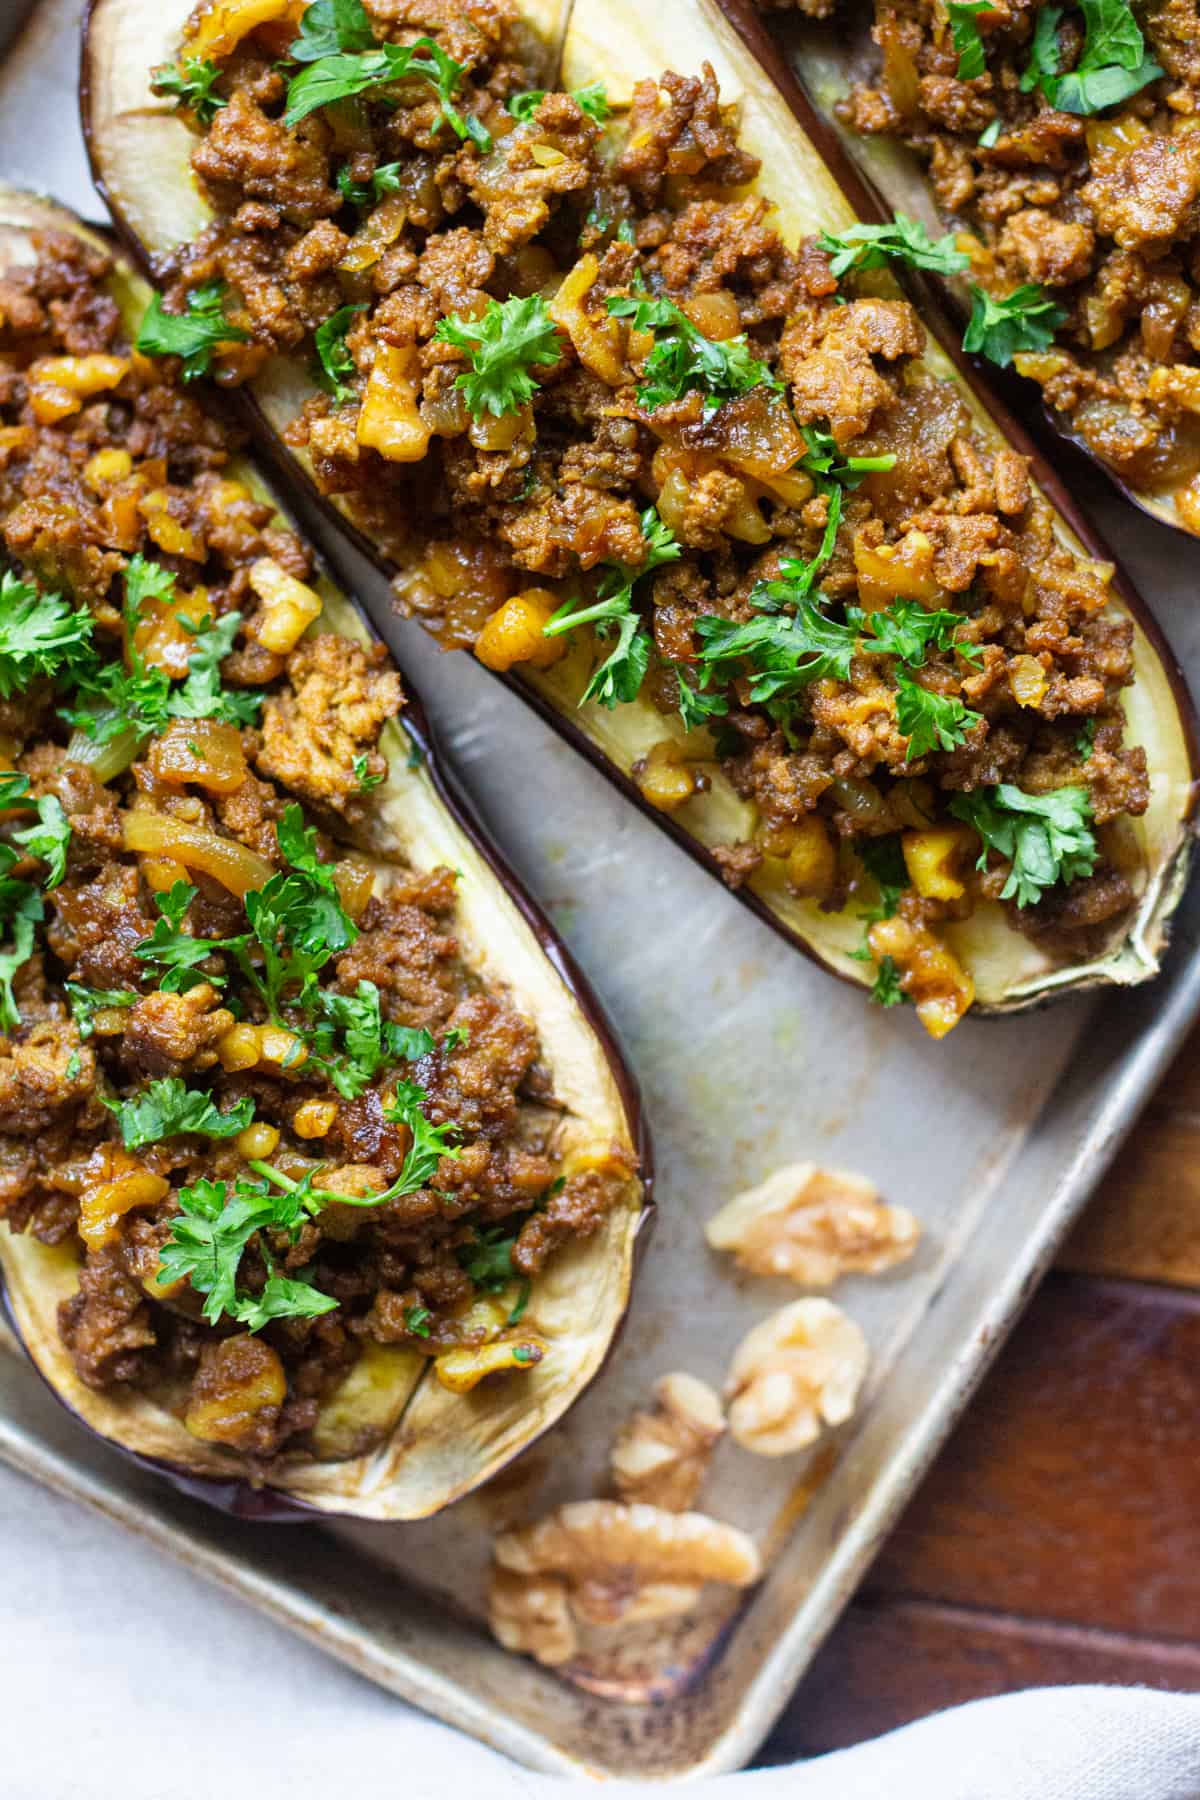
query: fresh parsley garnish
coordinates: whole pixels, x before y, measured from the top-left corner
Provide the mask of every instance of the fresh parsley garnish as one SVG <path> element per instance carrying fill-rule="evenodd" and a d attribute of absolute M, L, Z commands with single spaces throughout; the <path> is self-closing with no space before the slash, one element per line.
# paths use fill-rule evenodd
<path fill-rule="evenodd" d="M 1063 15 L 1063 7 L 1047 6 L 1039 13 L 1027 65 L 1019 84 L 1025 93 L 1039 86 L 1054 109 L 1087 117 L 1126 100 L 1165 73 L 1146 48 L 1143 34 L 1126 0 L 1078 0 L 1087 26 L 1083 53 L 1075 69 L 1060 75 L 1057 31 Z"/>
<path fill-rule="evenodd" d="M 182 1079 L 172 1076 L 151 1081 L 132 1099 L 117 1102 L 101 1096 L 102 1102 L 117 1119 L 124 1147 L 130 1151 L 175 1136 L 192 1133 L 218 1139 L 234 1137 L 251 1123 L 254 1115 L 254 1101 L 246 1095 L 226 1112 L 220 1111 L 211 1095 L 203 1090 L 189 1089 Z"/>
<path fill-rule="evenodd" d="M 872 1002 L 885 1008 L 901 1004 L 908 998 L 901 989 L 899 972 L 892 957 L 885 954 L 878 963 L 876 976 L 869 997 Z"/>
<path fill-rule="evenodd" d="M 13 833 L 14 839 L 22 845 L 27 855 L 43 860 L 48 866 L 48 875 L 44 885 L 47 890 L 55 888 L 63 881 L 66 871 L 66 858 L 71 836 L 71 826 L 61 803 L 55 795 L 43 795 L 37 801 L 37 822 Z"/>
<path fill-rule="evenodd" d="M 139 960 L 160 969 L 160 988 L 167 992 L 185 992 L 203 981 L 219 988 L 225 985 L 224 975 L 200 972 L 199 965 L 224 946 L 224 941 L 198 938 L 184 929 L 183 922 L 188 909 L 198 890 L 187 881 L 176 881 L 168 891 L 157 893 L 154 898 L 160 915 L 151 933 L 136 946 L 134 953 Z"/>
<path fill-rule="evenodd" d="M 429 1030 L 398 1025 L 382 1018 L 379 989 L 374 982 L 360 980 L 355 995 L 346 995 L 330 990 L 321 990 L 317 1000 L 323 1016 L 313 1035 L 319 1060 L 334 1087 L 344 1098 L 355 1099 L 382 1071 L 400 1061 L 414 1062 L 434 1051 L 436 1042 Z M 336 1037 L 341 1034 L 341 1055 L 335 1052 Z"/>
<path fill-rule="evenodd" d="M 439 99 L 438 121 L 444 121 L 462 141 L 470 140 L 485 154 L 491 147 L 491 137 L 478 119 L 461 114 L 452 102 L 465 69 L 427 35 L 408 45 L 383 44 L 352 55 L 341 49 L 314 58 L 289 84 L 284 124 L 291 128 L 317 109 L 405 79 L 420 78 L 434 86 Z"/>
<path fill-rule="evenodd" d="M 434 334 L 435 340 L 452 345 L 465 352 L 471 368 L 455 379 L 473 416 L 479 417 L 486 412 L 498 417 L 520 409 L 536 392 L 530 369 L 555 364 L 562 354 L 557 329 L 540 294 L 489 302 L 481 319 L 469 320 L 452 313 L 440 320 Z"/>
<path fill-rule="evenodd" d="M 651 641 L 633 604 L 633 590 L 638 581 L 657 567 L 678 559 L 683 550 L 652 505 L 643 511 L 640 522 L 648 553 L 640 565 L 613 564 L 607 569 L 599 585 L 597 601 L 581 608 L 570 600 L 558 608 L 542 631 L 551 637 L 587 624 L 595 625 L 600 636 L 608 637 L 615 625 L 618 639 L 613 649 L 593 673 L 579 704 L 592 699 L 609 709 L 636 699 L 648 667 Z"/>
<path fill-rule="evenodd" d="M 313 338 L 319 365 L 319 380 L 339 405 L 355 398 L 355 389 L 348 384 L 357 371 L 354 359 L 346 344 L 346 336 L 356 316 L 365 310 L 365 302 L 342 306 L 319 326 Z"/>
<path fill-rule="evenodd" d="M 922 757 L 938 749 L 948 752 L 958 747 L 981 721 L 982 715 L 970 709 L 956 696 L 942 694 L 923 687 L 901 665 L 895 672 L 897 729 L 908 738 L 906 761 Z"/>
<path fill-rule="evenodd" d="M 805 425 L 800 428 L 807 447 L 798 467 L 814 477 L 819 488 L 828 491 L 833 483 L 853 491 L 870 473 L 887 471 L 894 467 L 897 458 L 895 453 L 885 453 L 875 456 L 853 456 L 842 459 L 832 434 L 814 425 Z"/>
<path fill-rule="evenodd" d="M 314 830 L 304 826 L 302 809 L 294 803 L 286 808 L 275 829 L 280 849 L 292 870 L 272 876 L 261 890 L 250 890 L 245 896 L 245 906 L 261 961 L 252 960 L 248 940 L 228 940 L 224 946 L 232 950 L 244 975 L 257 990 L 274 1021 L 281 1022 L 281 1010 L 286 1001 L 308 1008 L 316 1000 L 316 975 L 332 957 L 349 947 L 357 939 L 357 930 L 341 904 L 331 867 L 316 859 Z"/>
<path fill-rule="evenodd" d="M 293 1238 L 305 1215 L 303 1207 L 290 1191 L 276 1193 L 267 1185 L 238 1181 L 231 1192 L 225 1182 L 203 1179 L 178 1191 L 178 1213 L 172 1220 L 171 1234 L 160 1253 L 156 1284 L 163 1287 L 185 1278 L 204 1299 L 203 1316 L 214 1325 L 225 1315 L 257 1331 L 273 1317 L 316 1316 L 335 1309 L 338 1302 L 309 1284 L 280 1276 L 272 1267 L 264 1244 L 261 1248 L 269 1275 L 261 1295 L 238 1291 L 237 1282 L 242 1257 L 254 1234 L 266 1230 L 286 1231 Z"/>
<path fill-rule="evenodd" d="M 707 614 L 696 621 L 695 631 L 701 642 L 700 659 L 716 681 L 724 683 L 738 677 L 743 660 L 752 666 L 749 699 L 770 705 L 791 700 L 814 681 L 829 678 L 847 680 L 858 637 L 857 627 L 829 618 L 810 595 L 803 596 L 792 613 L 764 614 L 742 623 Z"/>
<path fill-rule="evenodd" d="M 910 884 L 899 835 L 892 833 L 881 837 L 856 839 L 853 846 L 864 866 L 875 881 L 879 892 L 879 900 L 876 906 L 863 911 L 859 916 L 870 924 L 894 916 L 902 894 Z"/>
<path fill-rule="evenodd" d="M 95 1014 L 101 1011 L 132 1008 L 137 1002 L 140 995 L 128 990 L 104 990 L 94 989 L 68 980 L 65 984 L 65 990 L 81 1039 L 85 1040 L 93 1034 Z"/>
<path fill-rule="evenodd" d="M 1049 347 L 1059 326 L 1066 322 L 1067 314 L 1036 284 L 1024 284 L 1002 299 L 995 298 L 976 285 L 971 284 L 972 312 L 963 339 L 963 348 L 972 353 L 979 353 L 1001 367 L 1007 367 L 1016 352 L 1026 350 L 1036 351 Z"/>
<path fill-rule="evenodd" d="M 411 1334 L 423 1338 L 429 1338 L 431 1330 L 430 1323 L 432 1315 L 428 1309 L 420 1305 L 412 1305 L 406 1309 L 405 1318 L 405 1327 Z"/>
<path fill-rule="evenodd" d="M 949 610 L 929 610 L 917 601 L 897 599 L 888 608 L 868 613 L 849 608 L 848 613 L 863 629 L 863 648 L 868 651 L 894 655 L 911 668 L 922 667 L 930 649 L 954 651 L 975 664 L 983 657 L 980 646 L 957 639 L 957 629 L 967 622 L 965 615 Z"/>
<path fill-rule="evenodd" d="M 8 845 L 0 845 L 0 917 L 8 943 L 0 951 L 0 1030 L 13 1031 L 20 1025 L 20 1015 L 13 989 L 15 977 L 33 953 L 37 925 L 44 918 L 44 906 L 41 894 L 32 884 L 9 876 L 8 872 L 17 860 L 17 852 Z"/>
<path fill-rule="evenodd" d="M 248 341 L 248 333 L 228 320 L 225 314 L 227 287 L 222 280 L 214 280 L 197 287 L 188 294 L 185 312 L 177 314 L 166 312 L 156 292 L 143 317 L 136 342 L 138 351 L 151 356 L 178 355 L 182 360 L 182 376 L 185 383 L 210 373 L 214 355 L 222 345 Z"/>
<path fill-rule="evenodd" d="M 603 82 L 595 81 L 571 92 L 571 96 L 586 116 L 598 123 L 604 123 L 612 114 Z M 541 102 L 546 96 L 546 90 L 534 89 L 512 96 L 506 102 L 506 110 L 520 122 L 528 122 L 533 116 Z"/>
<path fill-rule="evenodd" d="M 358 207 L 366 206 L 372 199 L 381 199 L 384 195 L 399 191 L 401 165 L 398 161 L 380 165 L 374 170 L 367 183 L 356 183 L 351 176 L 348 164 L 342 167 L 336 175 L 336 186 L 348 204 Z"/>
<path fill-rule="evenodd" d="M 1085 762 L 1089 760 L 1093 752 L 1097 727 L 1097 721 L 1093 718 L 1088 717 L 1074 741 L 1074 747 L 1077 755 Z"/>
<path fill-rule="evenodd" d="M 994 10 L 990 0 L 948 0 L 947 13 L 950 22 L 953 47 L 958 54 L 957 78 L 962 81 L 974 80 L 984 74 L 986 65 L 984 46 L 976 21 L 976 15 Z"/>
<path fill-rule="evenodd" d="M 42 594 L 34 584 L 22 580 L 10 570 L 0 576 L 0 697 L 7 699 L 26 690 L 35 680 L 68 674 L 88 658 L 93 629 L 92 615 L 86 608 L 74 609 L 57 593 Z"/>
<path fill-rule="evenodd" d="M 677 709 L 685 729 L 689 731 L 728 714 L 728 701 L 723 695 L 710 693 L 705 688 L 692 685 L 685 665 L 672 662 L 671 666 L 676 676 L 678 693 Z"/>
<path fill-rule="evenodd" d="M 880 225 L 856 224 L 837 236 L 822 232 L 818 245 L 831 256 L 831 274 L 838 280 L 851 270 L 865 271 L 884 266 L 890 261 L 899 261 L 913 267 L 944 275 L 960 273 L 969 266 L 969 258 L 955 247 L 953 234 L 948 234 L 935 241 L 930 239 L 922 222 L 897 213 L 891 223 Z"/>
<path fill-rule="evenodd" d="M 976 829 L 984 844 L 977 866 L 986 870 L 989 849 L 1011 861 L 1011 870 L 1000 897 L 1015 899 L 1019 908 L 1037 903 L 1047 889 L 1092 874 L 1100 853 L 1091 827 L 1092 811 L 1089 790 L 1082 786 L 1064 786 L 1041 795 L 1029 794 L 1009 783 L 956 795 L 949 804 L 951 813 Z"/>
<path fill-rule="evenodd" d="M 383 1108 L 384 1116 L 391 1121 L 406 1124 L 413 1138 L 398 1182 L 389 1192 L 393 1196 L 416 1191 L 428 1185 L 444 1156 L 457 1160 L 462 1150 L 452 1142 L 458 1132 L 453 1123 L 439 1126 L 431 1124 L 422 1110 L 422 1104 L 429 1096 L 416 1082 L 398 1081 Z"/>
<path fill-rule="evenodd" d="M 380 785 L 386 777 L 382 774 L 374 774 L 370 772 L 369 759 L 367 753 L 360 753 L 354 757 L 352 766 L 360 791 L 368 791 Z"/>
<path fill-rule="evenodd" d="M 226 100 L 213 90 L 223 71 L 214 61 L 195 56 L 184 56 L 178 64 L 164 64 L 151 71 L 152 86 L 157 93 L 174 96 L 178 107 L 190 110 L 200 124 L 209 125 L 217 112 L 227 104 Z"/>
<path fill-rule="evenodd" d="M 356 52 L 374 48 L 375 40 L 370 18 L 360 0 L 312 0 L 301 16 L 298 36 L 291 44 L 289 53 L 292 60 L 311 64 L 339 52 Z"/>
<path fill-rule="evenodd" d="M 196 626 L 181 615 L 179 622 L 195 639 L 195 647 L 189 658 L 189 672 L 182 684 L 171 691 L 167 700 L 167 713 L 174 718 L 214 718 L 240 728 L 257 723 L 263 702 L 261 694 L 227 688 L 222 685 L 220 663 L 232 652 L 243 616 L 235 609 L 216 620 L 209 616 Z"/>
<path fill-rule="evenodd" d="M 459 1249 L 457 1255 L 460 1265 L 479 1291 L 495 1294 L 502 1291 L 517 1278 L 510 1257 L 518 1239 L 505 1222 L 478 1229 L 474 1242 Z"/>
<path fill-rule="evenodd" d="M 706 337 L 673 301 L 634 295 L 609 297 L 606 310 L 613 316 L 631 319 L 635 331 L 654 333 L 654 345 L 646 359 L 637 396 L 639 405 L 650 411 L 696 390 L 704 394 L 706 410 L 714 410 L 727 400 L 761 386 L 782 392 L 782 385 L 765 363 L 753 356 L 744 333 L 721 342 Z"/>

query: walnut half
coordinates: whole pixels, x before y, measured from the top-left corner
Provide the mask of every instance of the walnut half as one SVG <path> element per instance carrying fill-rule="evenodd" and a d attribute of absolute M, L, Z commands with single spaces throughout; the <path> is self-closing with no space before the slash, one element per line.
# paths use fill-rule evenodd
<path fill-rule="evenodd" d="M 749 1332 L 735 1354 L 726 1388 L 731 1435 L 743 1448 L 761 1455 L 778 1456 L 800 1450 L 817 1440 L 825 1426 L 840 1425 L 852 1415 L 869 1360 L 868 1344 L 859 1326 L 829 1300 L 814 1298 L 799 1300 L 777 1311 Z"/>
<path fill-rule="evenodd" d="M 556 1667 L 570 1660 L 577 1648 L 577 1633 L 569 1606 L 567 1582 L 559 1575 L 530 1578 L 494 1567 L 488 1597 L 489 1626 L 496 1639 L 506 1650 L 530 1655 L 547 1667 Z"/>
<path fill-rule="evenodd" d="M 497 1566 L 489 1608 L 494 1632 L 506 1647 L 524 1649 L 546 1662 L 546 1644 L 557 1658 L 564 1642 L 555 1583 L 561 1583 L 570 1615 L 593 1624 L 627 1624 L 676 1616 L 692 1611 L 706 1582 L 742 1588 L 760 1579 L 761 1559 L 752 1539 L 736 1528 L 695 1512 L 673 1513 L 651 1505 L 604 1500 L 567 1503 L 534 1524 L 499 1535 L 493 1548 Z M 511 1583 L 514 1577 L 539 1590 L 538 1598 L 524 1605 Z"/>
<path fill-rule="evenodd" d="M 610 1463 L 619 1498 L 627 1502 L 644 1502 L 674 1512 L 688 1511 L 700 1492 L 714 1446 L 726 1429 L 720 1398 L 709 1385 L 689 1374 L 678 1372 L 665 1375 L 654 1386 L 654 1409 L 637 1411 L 615 1442 Z"/>
<path fill-rule="evenodd" d="M 808 1161 L 781 1167 L 761 1184 L 738 1195 L 710 1219 L 705 1232 L 714 1249 L 734 1252 L 739 1266 L 763 1276 L 784 1276 L 809 1287 L 830 1287 L 843 1273 L 879 1273 L 912 1255 L 921 1230 L 914 1216 L 904 1208 L 882 1203 L 878 1189 L 865 1178 L 847 1171 L 823 1169 Z"/>

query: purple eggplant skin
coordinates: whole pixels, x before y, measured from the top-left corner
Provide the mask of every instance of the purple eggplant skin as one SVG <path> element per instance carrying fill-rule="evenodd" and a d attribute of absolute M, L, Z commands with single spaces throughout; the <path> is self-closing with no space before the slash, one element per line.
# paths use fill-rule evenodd
<path fill-rule="evenodd" d="M 812 20 L 799 19 L 789 33 L 788 15 L 778 14 L 768 29 L 750 0 L 715 0 L 785 96 L 864 221 L 888 224 L 904 203 L 898 194 L 891 203 L 846 145 L 810 93 L 804 78 L 804 34 L 813 30 Z M 1017 416 L 1033 412 L 1048 454 L 1057 460 L 1065 450 L 1068 469 L 1101 473 L 1125 500 L 1159 524 L 1188 538 L 1200 535 L 1181 521 L 1170 497 L 1135 487 L 1071 430 L 1068 420 L 1033 393 L 1036 386 L 1012 369 L 999 369 L 987 360 L 959 354 L 960 366 L 974 368 L 992 396 L 998 395 Z M 969 313 L 963 282 L 910 270 L 907 282 L 964 327 Z M 838 45 L 855 54 L 858 39 L 838 35 Z"/>
<path fill-rule="evenodd" d="M 442 811 L 450 819 L 465 856 L 471 850 L 517 912 L 551 974 L 570 997 L 578 1029 L 592 1040 L 615 1093 L 624 1134 L 638 1162 L 639 1209 L 624 1256 L 629 1257 L 620 1313 L 614 1319 L 602 1358 L 566 1400 L 571 1405 L 607 1364 L 627 1314 L 633 1280 L 646 1249 L 655 1215 L 653 1146 L 638 1083 L 594 989 L 543 912 L 482 827 L 448 767 L 421 699 L 404 677 L 406 701 L 402 724 Z M 55 1397 L 89 1432 L 127 1458 L 165 1478 L 176 1488 L 229 1514 L 252 1520 L 314 1520 L 338 1516 L 337 1511 L 240 1474 L 209 1474 L 129 1448 L 88 1421 L 54 1383 L 25 1340 L 25 1325 L 0 1273 L 0 1306 L 32 1363 Z M 75 232 L 95 243 L 98 235 L 53 202 L 0 188 L 0 262 L 4 243 L 42 226 Z M 498 1457 L 481 1478 L 489 1480 L 533 1443 L 563 1410 L 559 1411 Z M 352 595 L 349 600 L 368 634 L 375 629 L 360 602 Z M 480 1484 L 472 1479 L 459 1487 L 444 1503 Z M 343 1516 L 363 1516 L 352 1506 L 344 1507 Z M 279 506 L 274 492 L 265 488 L 266 497 Z"/>

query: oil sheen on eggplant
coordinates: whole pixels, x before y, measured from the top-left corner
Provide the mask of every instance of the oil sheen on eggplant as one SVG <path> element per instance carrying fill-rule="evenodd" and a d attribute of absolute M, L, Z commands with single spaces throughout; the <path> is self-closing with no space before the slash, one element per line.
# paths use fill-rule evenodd
<path fill-rule="evenodd" d="M 6 1309 L 24 1346 L 56 1396 L 94 1432 L 188 1490 L 224 1508 L 258 1518 L 298 1516 L 316 1511 L 387 1520 L 427 1516 L 481 1484 L 561 1416 L 601 1367 L 627 1306 L 639 1232 L 649 1220 L 650 1155 L 637 1090 L 590 990 L 546 922 L 446 788 L 418 699 L 408 691 L 402 716 L 383 724 L 379 780 L 341 839 L 377 893 L 433 867 L 457 870 L 452 926 L 467 987 L 499 993 L 536 1030 L 543 1095 L 540 1131 L 560 1173 L 588 1167 L 618 1170 L 615 1203 L 593 1233 L 565 1243 L 529 1285 L 518 1331 L 545 1342 L 529 1363 L 456 1393 L 435 1376 L 434 1359 L 403 1343 L 370 1342 L 341 1380 L 324 1386 L 300 1456 L 255 1459 L 186 1429 L 172 1377 L 98 1387 L 84 1383 L 59 1330 L 59 1307 L 79 1290 L 79 1246 L 73 1230 L 48 1243 L 0 1224 L 0 1277 Z M 51 202 L 0 189 L 0 273 L 37 262 L 36 233 L 69 234 L 108 252 L 77 220 Z M 371 642 L 357 607 L 322 576 L 319 630 L 360 643 Z M 149 296 L 141 280 L 119 262 L 105 281 L 127 327 L 140 319 Z M 236 459 L 226 470 L 269 507 L 277 502 L 248 463 Z M 467 1338 L 485 1345 L 512 1335 L 498 1317 Z"/>
<path fill-rule="evenodd" d="M 1112 582 L 1104 617 L 1132 620 L 1134 681 L 1121 694 L 1128 743 L 1145 746 L 1151 781 L 1147 811 L 1128 822 L 1136 901 L 1108 931 L 1091 939 L 1086 955 L 1068 955 L 1014 926 L 1004 905 L 983 897 L 967 918 L 951 918 L 941 930 L 959 965 L 967 970 L 979 1012 L 1014 1011 L 1089 985 L 1140 982 L 1155 973 L 1186 874 L 1194 773 L 1190 705 L 1172 659 L 1140 601 L 1119 576 Z M 720 82 L 722 101 L 739 119 L 739 142 L 762 166 L 749 188 L 775 201 L 773 221 L 789 246 L 814 232 L 843 230 L 856 216 L 850 200 L 784 97 L 765 80 L 761 65 L 714 3 L 671 0 L 648 15 L 630 13 L 613 32 L 611 7 L 598 0 L 576 0 L 561 40 L 558 82 L 567 91 L 602 82 L 619 131 L 637 83 L 670 67 L 692 74 L 710 61 Z M 194 138 L 167 98 L 153 94 L 147 68 L 177 57 L 190 8 L 181 0 L 152 8 L 146 0 L 92 0 L 84 67 L 84 111 L 94 170 L 124 238 L 147 267 L 166 267 L 172 252 L 201 232 L 211 216 L 189 170 Z M 521 668 L 516 686 L 587 755 L 645 805 L 647 761 L 695 761 L 705 774 L 683 806 L 656 816 L 709 867 L 720 866 L 730 845 L 753 845 L 762 824 L 757 804 L 729 781 L 704 732 L 685 733 L 678 715 L 651 703 L 647 694 L 611 710 L 580 699 L 597 662 L 580 632 L 569 655 L 546 669 Z M 878 971 L 863 954 L 863 911 L 875 895 L 869 881 L 836 911 L 790 882 L 786 857 L 763 853 L 737 891 L 789 940 L 844 978 L 871 987 Z M 274 355 L 241 393 L 261 439 L 292 471 L 312 479 L 304 453 L 287 449 L 282 434 L 316 390 L 306 355 Z M 922 353 L 907 360 L 913 379 L 954 383 L 976 439 L 988 452 L 1034 453 L 1019 431 L 979 389 L 972 375 L 930 334 Z M 1055 540 L 1070 553 L 1098 559 L 1105 555 L 1043 462 L 1033 458 L 1034 481 L 1055 512 Z M 351 534 L 401 584 L 414 573 L 349 524 Z M 324 503 L 347 529 L 346 509 L 335 496 Z M 886 298 L 901 293 L 883 276 L 874 291 Z M 949 1028 L 931 1009 L 930 1029 Z"/>

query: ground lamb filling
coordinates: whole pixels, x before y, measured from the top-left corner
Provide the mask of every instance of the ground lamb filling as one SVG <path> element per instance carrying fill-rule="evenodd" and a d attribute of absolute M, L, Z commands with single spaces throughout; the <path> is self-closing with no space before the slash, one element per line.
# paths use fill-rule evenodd
<path fill-rule="evenodd" d="M 156 363 L 130 350 L 106 285 L 107 259 L 72 238 L 43 236 L 36 266 L 0 283 L 0 767 L 0 903 L 6 923 L 0 958 L 0 1215 L 8 1229 L 79 1249 L 79 1292 L 60 1309 L 60 1329 L 82 1381 L 101 1391 L 127 1384 L 171 1405 L 194 1433 L 265 1465 L 277 1457 L 360 1454 L 377 1428 L 361 1421 L 332 1442 L 320 1411 L 364 1354 L 384 1367 L 397 1348 L 433 1357 L 448 1386 L 468 1386 L 486 1369 L 531 1367 L 545 1350 L 519 1323 L 531 1279 L 560 1242 L 596 1230 L 629 1173 L 612 1163 L 566 1169 L 557 1149 L 556 1104 L 533 1024 L 470 971 L 455 939 L 455 872 L 372 865 L 349 842 L 386 788 L 380 730 L 402 707 L 401 686 L 382 649 L 306 628 L 319 608 L 308 549 L 227 468 L 230 436 Z M 204 1242 L 217 1242 L 219 1272 L 204 1263 Z M 489 1350 L 472 1376 L 473 1347 Z"/>
<path fill-rule="evenodd" d="M 740 146 L 711 70 L 641 82 L 626 120 L 614 125 L 601 89 L 540 94 L 520 57 L 517 13 L 497 0 L 375 0 L 343 17 L 341 68 L 374 66 L 388 45 L 453 59 L 452 118 L 430 76 L 375 81 L 328 105 L 311 104 L 319 34 L 331 21 L 281 0 L 280 16 L 199 8 L 175 66 L 158 73 L 198 133 L 192 167 L 216 219 L 162 268 L 168 314 L 222 306 L 210 372 L 227 384 L 249 379 L 275 351 L 313 356 L 324 389 L 288 427 L 323 487 L 402 568 L 397 599 L 450 646 L 468 645 L 495 670 L 584 658 L 589 697 L 613 708 L 647 698 L 664 718 L 664 737 L 634 770 L 647 800 L 668 812 L 685 807 L 721 770 L 757 812 L 755 835 L 718 850 L 730 883 L 780 881 L 829 910 L 856 909 L 880 1001 L 914 1000 L 926 1026 L 940 1035 L 970 1006 L 973 985 L 936 930 L 999 896 L 1018 927 L 1067 962 L 1094 953 L 1131 909 L 1139 871 L 1128 822 L 1148 805 L 1145 754 L 1125 744 L 1120 691 L 1132 678 L 1132 626 L 1108 603 L 1112 570 L 1064 548 L 1018 454 L 982 444 L 958 392 L 919 365 L 926 335 L 915 311 L 870 269 L 836 278 L 818 238 L 786 247 L 766 199 L 745 193 L 759 166 Z M 1014 878 L 1014 843 L 988 807 L 1074 807 L 1082 853 L 1032 885 Z"/>
<path fill-rule="evenodd" d="M 975 281 L 999 297 L 1032 282 L 1057 303 L 1064 319 L 1051 346 L 1017 354 L 1017 369 L 1036 381 L 1068 430 L 1138 490 L 1173 494 L 1183 523 L 1200 531 L 1200 43 L 1195 0 L 1134 7 L 1145 48 L 1162 73 L 1127 99 L 1089 114 L 1058 109 L 1031 75 L 1035 38 L 1048 27 L 1059 72 L 1082 68 L 1087 49 L 1084 18 L 1073 9 L 1052 8 L 1037 1 L 984 11 L 977 21 L 986 63 L 968 80 L 943 7 L 924 0 L 876 0 L 874 33 L 883 58 L 877 79 L 857 86 L 842 110 L 860 133 L 896 135 L 927 162 L 931 186 L 948 221 L 960 227 Z"/>

